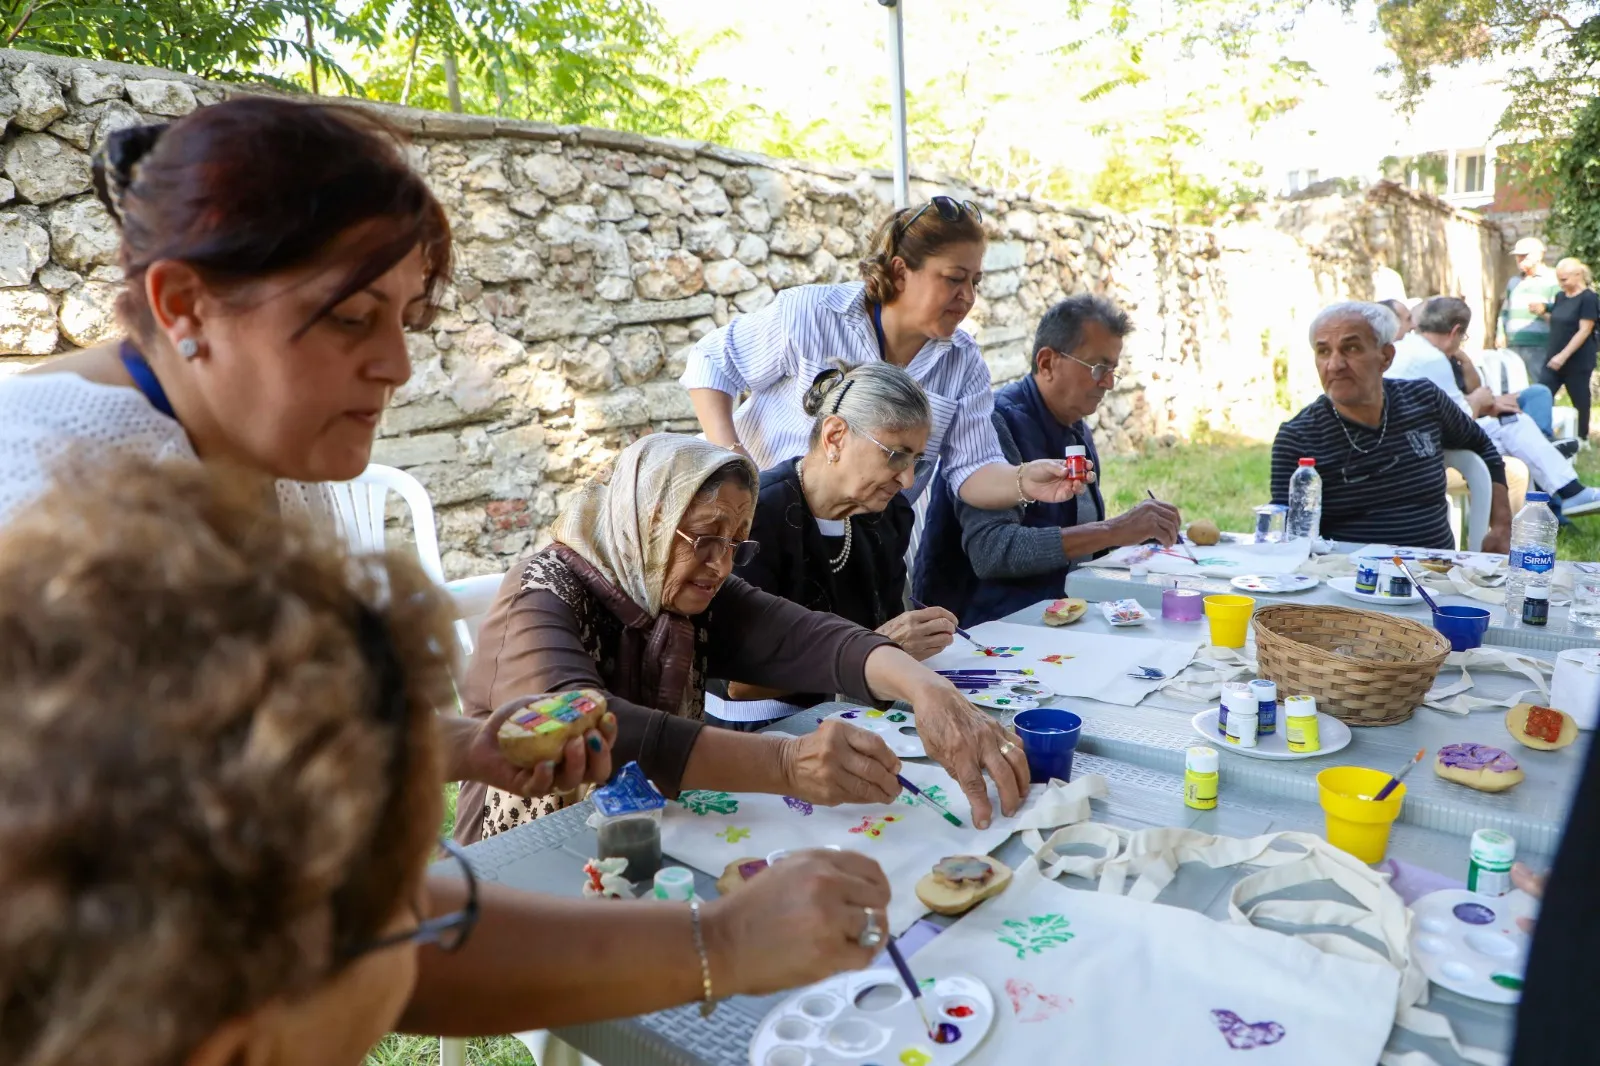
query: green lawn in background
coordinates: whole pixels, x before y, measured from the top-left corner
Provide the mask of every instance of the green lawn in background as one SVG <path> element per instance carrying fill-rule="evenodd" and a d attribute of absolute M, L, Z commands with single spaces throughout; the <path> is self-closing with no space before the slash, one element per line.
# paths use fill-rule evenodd
<path fill-rule="evenodd" d="M 1223 439 L 1152 450 L 1139 455 L 1103 458 L 1101 471 L 1109 513 L 1118 514 L 1145 498 L 1146 489 L 1179 506 L 1186 521 L 1209 517 L 1225 530 L 1245 531 L 1253 528 L 1253 507 L 1269 501 L 1270 445 Z M 389 1036 L 370 1054 L 366 1066 L 437 1066 L 439 1059 L 437 1038 Z M 1579 519 L 1561 531 L 1557 554 L 1561 559 L 1600 561 L 1600 514 Z M 535 1066 L 525 1047 L 513 1038 L 501 1037 L 470 1041 L 468 1062 L 475 1066 Z M 1581 453 L 1575 463 L 1585 484 L 1600 485 L 1600 448 Z M 446 835 L 454 825 L 456 790 L 454 785 L 447 787 Z"/>
<path fill-rule="evenodd" d="M 1269 502 L 1270 445 L 1223 439 L 1148 451 L 1143 454 L 1102 459 L 1102 477 L 1109 514 L 1119 514 L 1144 499 L 1147 486 L 1157 497 L 1179 506 L 1185 522 L 1209 517 L 1223 530 L 1245 531 L 1253 528 L 1253 507 Z M 1600 561 L 1600 514 L 1581 517 L 1560 531 L 1557 558 L 1578 561 Z M 1600 485 L 1600 448 L 1581 452 L 1575 462 L 1580 477 L 1588 485 Z"/>

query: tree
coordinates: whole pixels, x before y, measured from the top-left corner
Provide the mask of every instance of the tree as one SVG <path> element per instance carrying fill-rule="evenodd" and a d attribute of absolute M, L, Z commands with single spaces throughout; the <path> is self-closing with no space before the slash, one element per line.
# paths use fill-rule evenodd
<path fill-rule="evenodd" d="M 1574 125 L 1573 132 L 1560 157 L 1554 177 L 1555 193 L 1551 217 L 1552 228 L 1566 244 L 1568 253 L 1588 263 L 1600 263 L 1600 98 L 1594 98 L 1585 105 Z"/>

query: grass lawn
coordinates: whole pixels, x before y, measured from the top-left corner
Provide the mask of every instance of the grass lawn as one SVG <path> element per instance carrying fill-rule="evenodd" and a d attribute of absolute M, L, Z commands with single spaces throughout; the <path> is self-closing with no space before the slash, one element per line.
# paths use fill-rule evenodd
<path fill-rule="evenodd" d="M 1223 439 L 1146 452 L 1141 455 L 1104 459 L 1102 474 L 1107 487 L 1107 507 L 1112 515 L 1123 512 L 1145 497 L 1146 488 L 1181 507 L 1186 521 L 1205 517 L 1227 530 L 1253 529 L 1253 507 L 1269 500 L 1270 445 Z M 437 1066 L 439 1059 L 437 1038 L 390 1036 L 371 1053 L 366 1066 Z M 1575 525 L 1562 530 L 1557 547 L 1560 559 L 1600 561 L 1600 515 L 1577 519 Z M 475 1066 L 535 1066 L 525 1047 L 509 1036 L 470 1041 L 468 1061 Z M 1600 485 L 1600 448 L 1581 453 L 1575 463 L 1586 484 Z M 455 788 L 447 789 L 446 834 L 454 824 Z"/>
<path fill-rule="evenodd" d="M 1107 509 L 1112 514 L 1122 513 L 1144 498 L 1147 487 L 1160 498 L 1177 504 L 1186 521 L 1209 517 L 1225 530 L 1245 531 L 1253 528 L 1253 507 L 1269 501 L 1270 445 L 1222 439 L 1214 442 L 1193 443 L 1132 456 L 1103 458 L 1103 482 L 1108 486 Z M 1562 529 L 1558 542 L 1557 558 L 1580 561 L 1600 561 L 1600 514 L 1576 518 L 1573 524 Z M 1600 448 L 1581 452 L 1575 461 L 1580 478 L 1588 485 L 1600 485 Z"/>

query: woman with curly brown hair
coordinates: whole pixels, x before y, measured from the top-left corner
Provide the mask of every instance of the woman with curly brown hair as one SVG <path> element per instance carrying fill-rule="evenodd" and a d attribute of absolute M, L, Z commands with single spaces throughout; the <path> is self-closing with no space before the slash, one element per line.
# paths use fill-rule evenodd
<path fill-rule="evenodd" d="M 1038 501 L 1059 503 L 1084 491 L 1084 482 L 1067 479 L 1061 461 L 1039 460 L 1017 466 L 1006 461 L 990 419 L 993 405 L 989 370 L 974 339 L 959 327 L 973 306 L 982 272 L 986 238 L 977 204 L 937 195 L 925 204 L 896 211 L 874 232 L 870 254 L 859 263 L 862 282 L 785 288 L 768 306 L 738 318 L 701 339 L 691 351 L 682 378 L 707 439 L 745 453 L 763 470 L 806 453 L 813 420 L 802 409 L 803 394 L 816 377 L 839 361 L 848 366 L 881 359 L 905 370 L 926 393 L 933 415 L 925 454 L 937 460 L 950 489 L 972 506 L 1001 510 Z M 750 394 L 735 413 L 735 397 Z M 927 487 L 924 478 L 911 491 L 916 495 Z"/>
<path fill-rule="evenodd" d="M 73 468 L 0 534 L 0 885 L 0 1062 L 22 1066 L 116 1063 L 120 1066 L 353 1065 L 391 1028 L 473 1035 L 629 1016 L 715 995 L 767 993 L 866 965 L 874 951 L 856 944 L 863 908 L 886 907 L 890 891 L 875 863 L 855 854 L 811 852 L 775 867 L 737 895 L 705 904 L 567 902 L 473 885 L 470 874 L 425 875 L 442 814 L 434 712 L 451 700 L 449 617 L 440 593 L 402 556 L 351 558 L 298 521 L 261 509 L 261 485 L 247 473 L 116 459 Z"/>
<path fill-rule="evenodd" d="M 367 466 L 380 415 L 411 372 L 405 334 L 428 323 L 450 271 L 451 241 L 445 213 L 405 158 L 396 134 L 371 114 L 355 108 L 244 96 L 198 111 L 168 126 L 144 126 L 113 132 L 95 164 L 95 188 L 122 228 L 121 265 L 126 279 L 116 307 L 127 339 L 60 358 L 0 383 L 0 524 L 45 490 L 63 456 L 93 462 L 120 456 L 228 462 L 275 478 L 279 507 L 331 527 L 335 516 L 326 482 L 353 479 Z M 486 780 L 523 796 L 607 778 L 614 721 L 570 744 L 560 764 L 519 771 L 501 759 L 493 739 L 498 720 L 483 726 L 453 715 L 440 720 L 447 741 L 446 772 L 452 779 Z"/>

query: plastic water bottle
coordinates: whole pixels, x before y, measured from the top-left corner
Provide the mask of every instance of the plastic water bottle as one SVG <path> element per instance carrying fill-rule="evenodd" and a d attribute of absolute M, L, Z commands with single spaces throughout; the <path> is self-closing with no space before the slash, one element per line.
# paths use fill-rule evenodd
<path fill-rule="evenodd" d="M 1298 467 L 1289 480 L 1288 511 L 1285 534 L 1287 538 L 1305 538 L 1314 542 L 1320 535 L 1320 517 L 1322 502 L 1322 486 L 1313 458 L 1300 458 Z"/>
<path fill-rule="evenodd" d="M 1526 591 L 1530 586 L 1548 589 L 1553 576 L 1557 536 L 1559 525 L 1557 517 L 1548 505 L 1548 494 L 1540 492 L 1527 492 L 1525 505 L 1514 518 L 1511 536 L 1511 546 L 1506 591 L 1507 618 L 1514 623 L 1521 619 Z"/>

